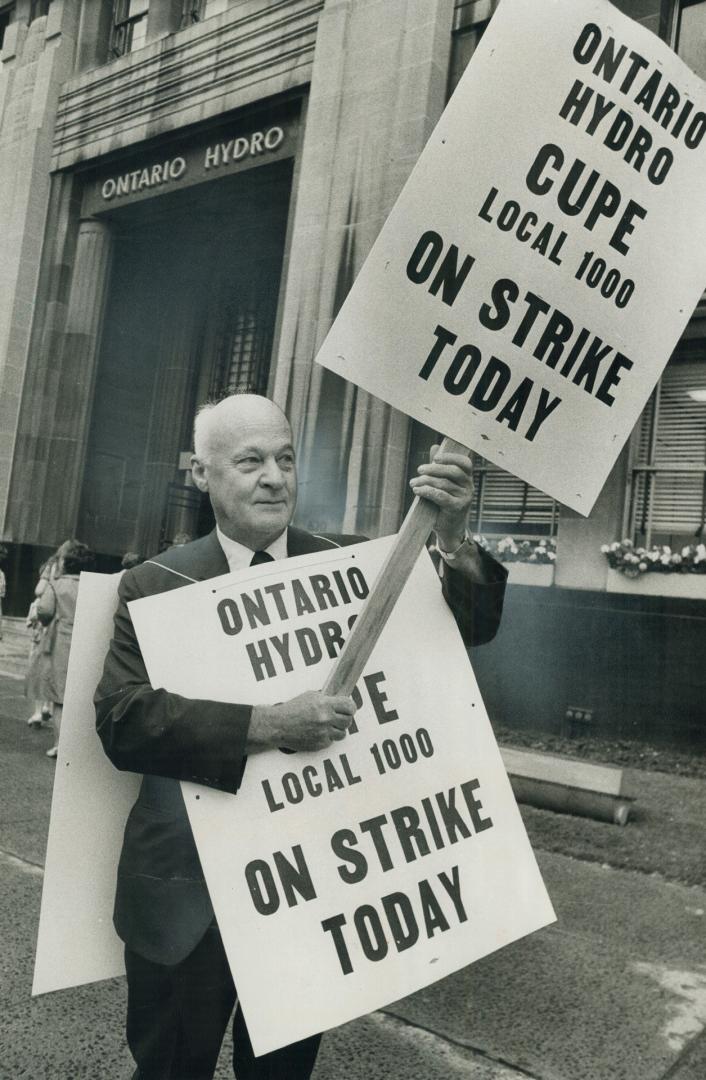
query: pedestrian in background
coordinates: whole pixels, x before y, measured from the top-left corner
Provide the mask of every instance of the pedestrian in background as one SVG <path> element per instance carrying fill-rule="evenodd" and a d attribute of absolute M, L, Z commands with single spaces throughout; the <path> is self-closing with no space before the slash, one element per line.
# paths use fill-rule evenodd
<path fill-rule="evenodd" d="M 35 587 L 34 598 L 30 606 L 25 624 L 31 629 L 32 641 L 25 684 L 25 695 L 33 704 L 33 711 L 27 721 L 29 727 L 38 728 L 50 721 L 53 709 L 53 704 L 49 697 L 48 677 L 50 664 L 50 656 L 53 645 L 53 632 L 48 632 L 38 618 L 37 609 L 39 600 L 50 583 L 57 575 L 60 556 L 65 545 L 61 545 L 41 567 L 39 578 Z"/>
<path fill-rule="evenodd" d="M 49 580 L 37 602 L 37 618 L 47 628 L 45 633 L 52 638 L 47 675 L 47 686 L 53 704 L 52 720 L 55 736 L 55 743 L 47 752 L 47 756 L 56 758 L 61 724 L 65 689 L 80 573 L 92 569 L 94 565 L 94 555 L 86 545 L 74 540 L 62 545 L 57 565 L 57 575 Z"/>
<path fill-rule="evenodd" d="M 145 556 L 139 553 L 132 551 L 128 551 L 123 556 L 121 562 L 121 566 L 123 570 L 131 569 L 141 564 L 145 561 Z"/>
<path fill-rule="evenodd" d="M 3 636 L 2 629 L 2 602 L 6 594 L 6 578 L 1 566 L 0 569 L 0 639 L 1 641 Z M 0 563 L 6 559 L 7 555 L 7 550 L 4 545 L 0 545 Z"/>

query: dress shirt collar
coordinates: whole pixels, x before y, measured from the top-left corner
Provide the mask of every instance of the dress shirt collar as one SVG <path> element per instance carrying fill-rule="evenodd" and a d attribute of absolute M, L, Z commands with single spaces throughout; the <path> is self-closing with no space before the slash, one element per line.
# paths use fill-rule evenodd
<path fill-rule="evenodd" d="M 254 551 L 246 546 L 229 538 L 216 526 L 217 537 L 228 562 L 230 573 L 249 567 L 253 556 Z M 286 529 L 265 549 L 275 560 L 287 558 L 287 530 Z"/>

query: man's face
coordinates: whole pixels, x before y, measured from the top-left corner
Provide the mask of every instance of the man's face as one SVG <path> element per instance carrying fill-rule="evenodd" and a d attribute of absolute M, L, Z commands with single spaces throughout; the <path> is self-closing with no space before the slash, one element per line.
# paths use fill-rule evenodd
<path fill-rule="evenodd" d="M 285 530 L 292 518 L 296 502 L 297 486 L 295 459 L 290 428 L 285 418 L 271 402 L 261 399 L 255 403 L 239 403 L 211 430 L 206 452 L 192 459 L 193 478 L 200 490 L 208 492 L 219 527 L 227 536 L 255 550 L 266 548 Z"/>

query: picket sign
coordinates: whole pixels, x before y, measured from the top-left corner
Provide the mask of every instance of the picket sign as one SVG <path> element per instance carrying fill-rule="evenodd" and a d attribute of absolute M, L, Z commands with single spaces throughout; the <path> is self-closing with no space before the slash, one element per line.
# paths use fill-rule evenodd
<path fill-rule="evenodd" d="M 368 597 L 323 688 L 325 693 L 350 695 L 356 685 L 424 546 L 440 512 L 439 507 L 428 499 L 415 497 L 394 542 L 372 587 Z M 440 445 L 439 453 L 469 454 L 468 448 L 446 436 Z"/>

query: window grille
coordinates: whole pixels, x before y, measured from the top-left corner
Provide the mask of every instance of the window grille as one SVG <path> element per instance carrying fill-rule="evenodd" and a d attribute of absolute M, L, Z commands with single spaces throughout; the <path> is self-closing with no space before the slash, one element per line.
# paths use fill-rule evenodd
<path fill-rule="evenodd" d="M 469 521 L 472 531 L 486 535 L 543 536 L 556 536 L 559 517 L 559 507 L 555 500 L 523 481 L 482 458 L 476 457 L 474 469 L 475 493 Z"/>
<path fill-rule="evenodd" d="M 272 290 L 273 270 L 269 263 L 265 263 L 256 268 L 251 266 L 251 278 L 247 282 L 244 275 L 235 291 L 225 298 L 222 307 L 221 330 L 216 341 L 215 362 L 209 396 L 210 400 L 217 400 L 228 395 L 240 392 L 265 393 L 267 389 L 277 296 Z"/>
<path fill-rule="evenodd" d="M 111 44 L 111 51 L 114 57 L 119 57 L 143 47 L 146 41 L 147 21 L 149 0 L 115 0 Z"/>
<path fill-rule="evenodd" d="M 706 362 L 706 347 L 698 345 L 668 366 L 645 411 L 634 436 L 627 531 L 639 545 L 688 543 L 706 536 Z"/>

